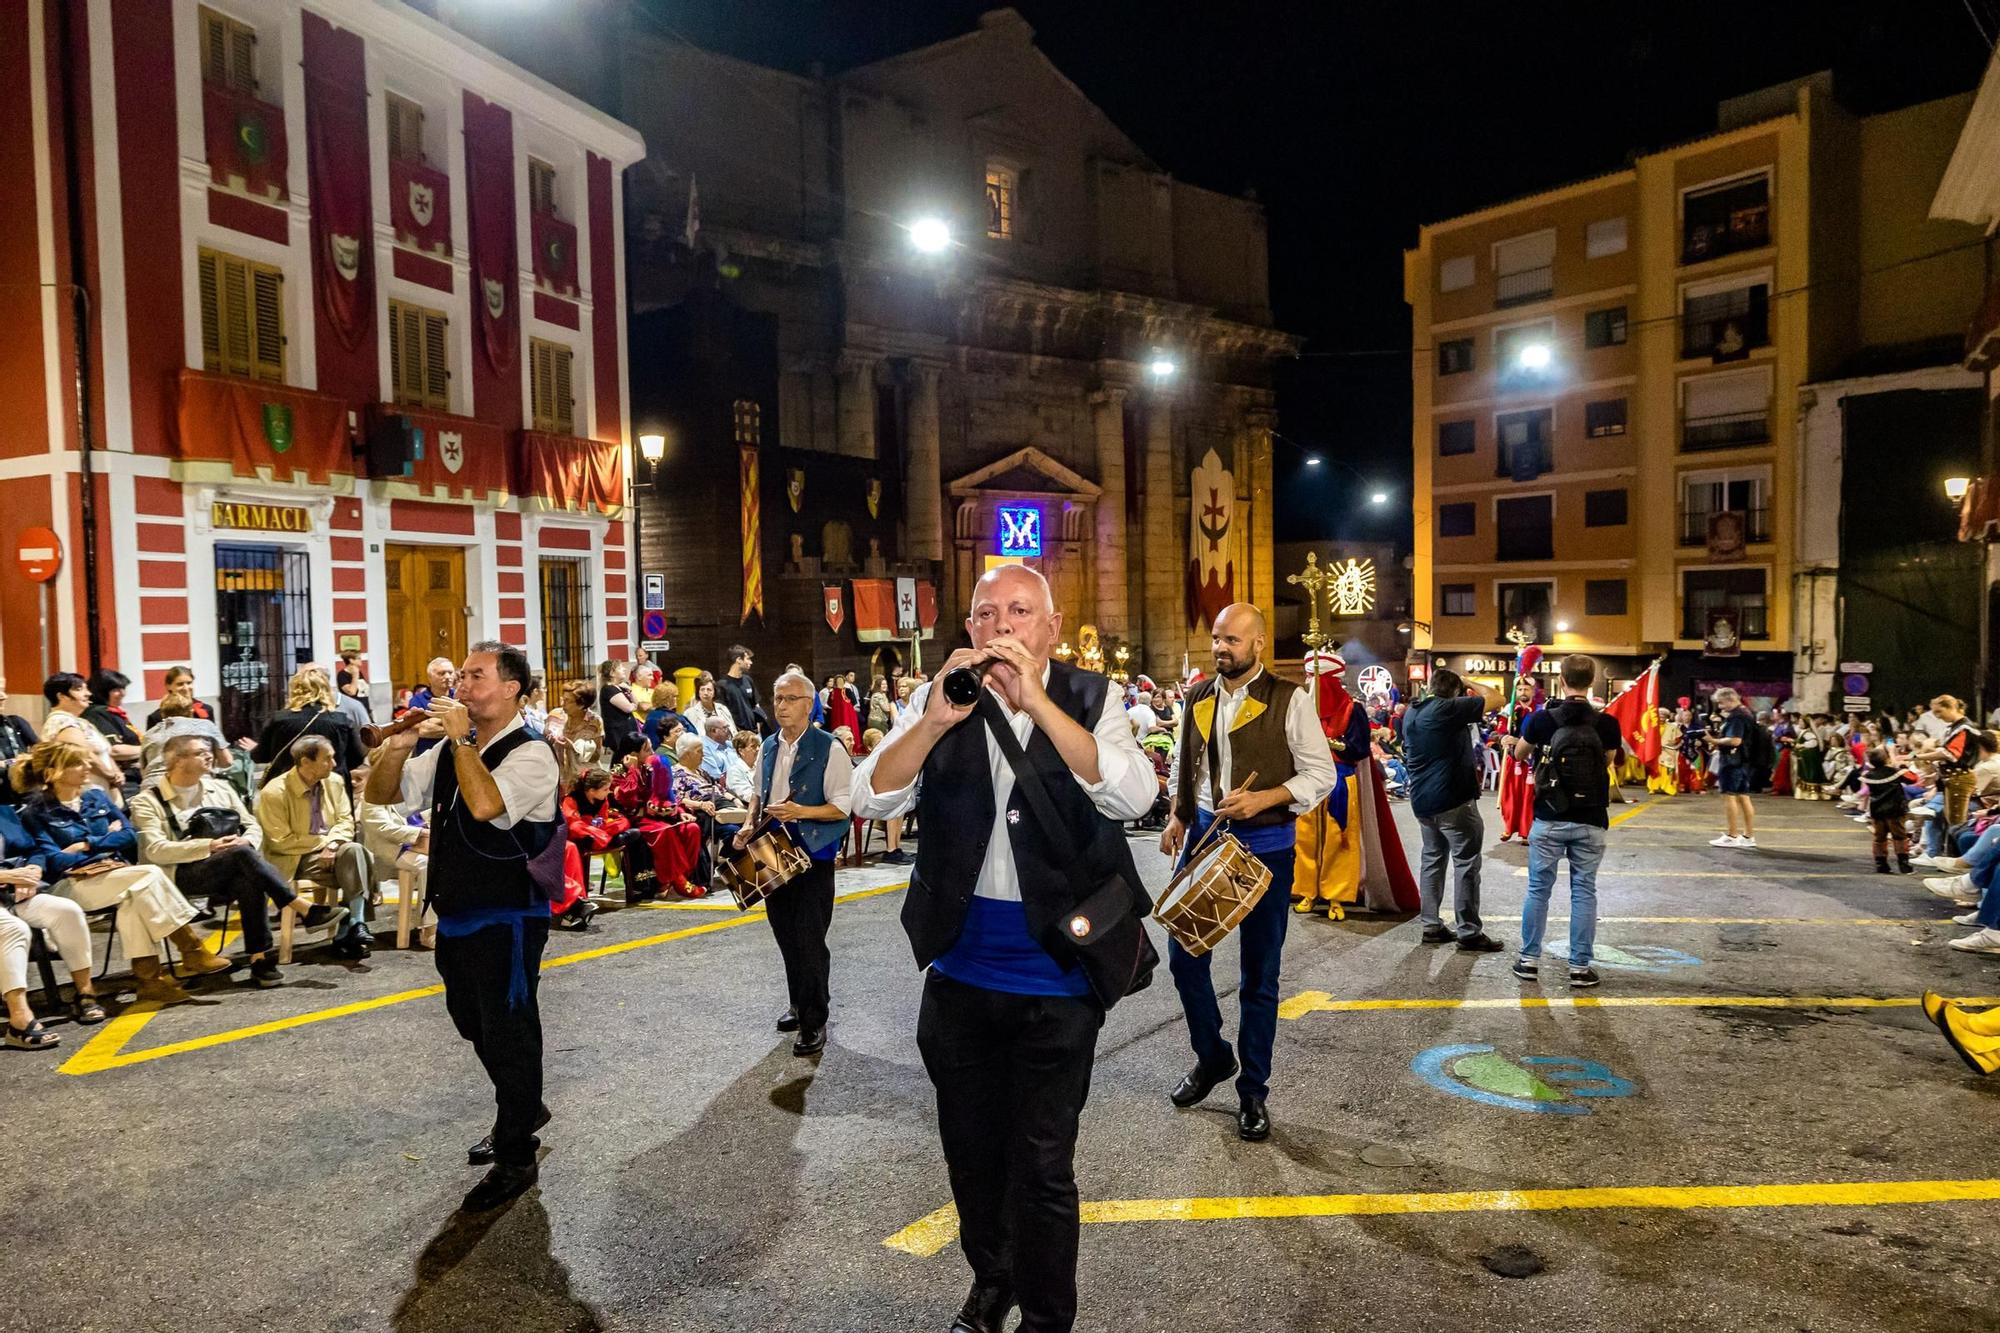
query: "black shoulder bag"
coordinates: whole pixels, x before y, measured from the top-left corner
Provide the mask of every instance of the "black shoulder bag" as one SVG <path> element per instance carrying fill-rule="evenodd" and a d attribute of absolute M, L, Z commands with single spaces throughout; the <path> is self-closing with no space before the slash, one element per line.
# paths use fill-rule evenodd
<path fill-rule="evenodd" d="M 170 829 L 176 840 L 214 839 L 241 835 L 245 829 L 240 814 L 232 808 L 216 806 L 201 806 L 190 812 L 184 826 L 176 817 L 174 807 L 161 788 L 157 786 L 146 790 L 160 805 Z"/>
<path fill-rule="evenodd" d="M 1121 998 L 1149 987 L 1160 958 L 1143 924 L 1152 903 L 1142 890 L 1116 871 L 1096 886 L 1087 881 L 1082 848 L 1061 859 L 1075 900 L 1057 932 L 1070 954 L 1084 970 L 1095 995 L 1107 1010 Z M 1047 836 L 1059 846 L 1070 841 L 1070 832 L 1012 730 L 1002 722 L 988 694 L 978 708 L 1015 775 L 1016 783 Z"/>

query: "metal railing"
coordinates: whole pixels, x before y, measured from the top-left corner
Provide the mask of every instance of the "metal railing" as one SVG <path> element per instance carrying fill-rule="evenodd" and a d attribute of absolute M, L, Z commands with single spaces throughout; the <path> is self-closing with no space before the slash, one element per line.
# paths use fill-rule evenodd
<path fill-rule="evenodd" d="M 1727 598 L 1722 600 L 1693 602 L 1684 600 L 1681 639 L 1701 639 L 1708 633 L 1708 612 L 1727 608 L 1735 613 L 1738 636 L 1740 640 L 1760 640 L 1768 637 L 1765 601 L 1759 598 Z"/>
<path fill-rule="evenodd" d="M 1497 276 L 1495 284 L 1495 307 L 1508 307 L 1546 299 L 1553 294 L 1553 264 Z"/>
<path fill-rule="evenodd" d="M 1740 301 L 1732 301 L 1723 309 L 1703 319 L 1683 319 L 1681 355 L 1683 359 L 1728 356 L 1766 345 L 1770 343 L 1768 310 L 1759 302 L 1753 303 L 1746 292 Z"/>
<path fill-rule="evenodd" d="M 1686 223 L 1683 242 L 1682 264 L 1691 264 L 1746 250 L 1760 248 L 1770 243 L 1769 207 L 1767 203 L 1733 209 L 1727 216 Z"/>
<path fill-rule="evenodd" d="M 1734 512 L 1742 518 L 1744 525 L 1744 540 L 1746 544 L 1764 543 L 1770 541 L 1770 512 L 1768 508 L 1760 508 L 1719 511 L 1697 509 L 1681 511 L 1679 546 L 1688 547 L 1701 547 L 1707 544 L 1710 519 L 1718 512 Z"/>
<path fill-rule="evenodd" d="M 1758 411 L 1683 418 L 1681 445 L 1684 452 L 1696 452 L 1768 443 L 1771 437 L 1769 408 Z"/>

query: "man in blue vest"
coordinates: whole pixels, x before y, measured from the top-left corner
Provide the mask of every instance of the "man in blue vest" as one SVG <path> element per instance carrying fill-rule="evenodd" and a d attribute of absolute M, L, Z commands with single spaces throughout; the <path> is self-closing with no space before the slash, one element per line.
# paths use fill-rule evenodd
<path fill-rule="evenodd" d="M 492 1132 L 468 1151 L 468 1162 L 492 1167 L 463 1200 L 467 1212 L 493 1209 L 522 1193 L 538 1180 L 536 1133 L 551 1117 L 543 1101 L 542 1037 L 537 997 L 540 964 L 550 928 L 550 901 L 561 888 L 564 845 L 557 806 L 560 774 L 553 750 L 520 714 L 532 680 L 525 652 L 495 641 L 474 644 L 457 676 L 456 697 L 436 693 L 428 705 L 431 721 L 387 740 L 371 759 L 366 799 L 426 811 L 430 837 L 428 897 L 438 916 L 435 956 L 450 1016 L 460 1034 L 471 1043 L 494 1086 L 497 1112 Z M 412 758 L 421 734 L 442 742 Z"/>
<path fill-rule="evenodd" d="M 916 1039 L 937 1095 L 939 1130 L 973 1283 L 953 1333 L 997 1333 L 1018 1302 L 1021 1333 L 1063 1333 L 1075 1325 L 1079 1208 L 1072 1160 L 1105 1008 L 1147 983 L 1155 960 L 1142 925 L 1151 904 L 1141 888 L 1122 827 L 1151 809 L 1158 782 L 1106 677 L 1048 660 L 1061 626 L 1047 583 L 1032 569 L 1008 564 L 978 580 L 966 624 L 974 647 L 950 655 L 938 678 L 963 665 L 984 670 L 985 688 L 972 707 L 955 706 L 931 683 L 919 687 L 890 735 L 855 771 L 855 813 L 869 819 L 895 818 L 917 807 L 925 830 L 901 915 L 919 966 L 928 969 Z M 1043 800 L 1025 794 L 1016 778 L 1016 762 L 1037 781 Z M 1094 1328 L 1117 1322 L 1108 1311 L 1089 1321 Z M 1035 811 L 1039 804 L 1059 825 L 1051 829 Z"/>
<path fill-rule="evenodd" d="M 810 725 L 817 692 L 804 673 L 789 669 L 774 682 L 772 698 L 778 731 L 762 741 L 756 798 L 748 821 L 733 841 L 740 850 L 764 819 L 777 821 L 810 856 L 809 869 L 766 898 L 767 914 L 785 966 L 790 1006 L 777 1022 L 779 1032 L 797 1031 L 792 1053 L 803 1058 L 823 1051 L 829 1007 L 830 957 L 826 941 L 833 909 L 835 861 L 848 829 L 853 769 L 848 752 L 827 732 Z"/>

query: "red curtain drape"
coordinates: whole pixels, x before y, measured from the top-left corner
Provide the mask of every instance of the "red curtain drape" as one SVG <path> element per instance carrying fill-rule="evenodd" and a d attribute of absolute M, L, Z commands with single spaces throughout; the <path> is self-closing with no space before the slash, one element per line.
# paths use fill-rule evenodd
<path fill-rule="evenodd" d="M 303 17 L 303 57 L 314 282 L 319 301 L 340 343 L 351 351 L 373 336 L 373 268 L 364 47 L 359 35 L 336 28 L 308 10 Z"/>
<path fill-rule="evenodd" d="M 512 125 L 509 112 L 468 92 L 464 97 L 467 186 L 474 303 L 482 353 L 495 373 L 511 371 L 518 350 L 519 298 L 515 241 L 516 219 Z"/>

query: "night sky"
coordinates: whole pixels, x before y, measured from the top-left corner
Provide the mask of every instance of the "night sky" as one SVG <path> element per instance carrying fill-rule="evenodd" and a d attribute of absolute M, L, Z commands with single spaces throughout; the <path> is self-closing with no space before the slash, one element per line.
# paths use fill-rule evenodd
<path fill-rule="evenodd" d="M 1856 113 L 1881 111 L 1975 87 L 2000 24 L 2000 0 L 1821 0 L 1813 4 L 1357 3 L 1341 0 L 1211 3 L 1017 0 L 1042 49 L 1164 169 L 1196 184 L 1233 193 L 1254 189 L 1269 213 L 1273 301 L 1279 325 L 1308 339 L 1304 358 L 1281 369 L 1279 444 L 1277 538 L 1409 537 L 1409 321 L 1401 290 L 1401 256 L 1421 224 L 1625 165 L 1628 155 L 1712 131 L 1716 101 L 1828 67 L 1834 70 L 1836 95 Z M 643 0 L 668 28 L 698 45 L 800 72 L 816 59 L 834 71 L 971 30 L 991 0 L 927 0 L 918 6 L 839 0 Z M 1388 485 L 1396 503 L 1371 511 L 1356 472 Z M 1305 447 L 1318 448 L 1354 467 L 1300 468 Z"/>

